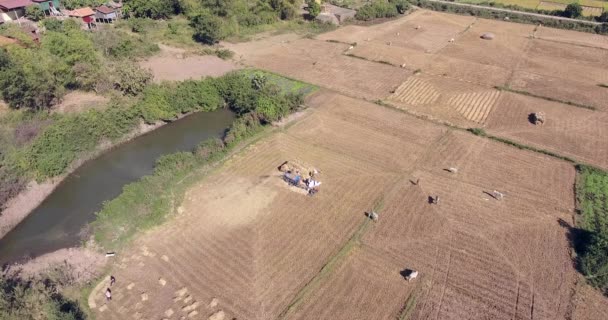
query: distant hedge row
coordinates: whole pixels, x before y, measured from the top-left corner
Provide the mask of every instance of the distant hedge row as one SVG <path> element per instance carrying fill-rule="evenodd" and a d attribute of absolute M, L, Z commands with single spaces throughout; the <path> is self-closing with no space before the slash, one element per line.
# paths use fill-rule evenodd
<path fill-rule="evenodd" d="M 496 10 L 492 8 L 482 8 L 441 2 L 437 2 L 425 0 L 411 0 L 411 3 L 422 8 L 438 11 L 454 13 L 464 15 L 476 16 L 482 18 L 505 20 L 508 16 L 508 21 L 517 23 L 536 24 L 540 24 L 547 27 L 572 30 L 591 33 L 604 34 L 608 34 L 608 23 L 603 23 L 599 25 L 595 25 L 584 21 L 577 21 L 558 19 L 547 17 L 532 16 L 522 13 L 508 12 Z"/>

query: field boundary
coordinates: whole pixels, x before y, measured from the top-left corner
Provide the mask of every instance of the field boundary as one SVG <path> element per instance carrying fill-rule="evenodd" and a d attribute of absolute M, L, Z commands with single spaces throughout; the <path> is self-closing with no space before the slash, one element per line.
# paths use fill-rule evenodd
<path fill-rule="evenodd" d="M 370 219 L 366 217 L 363 219 L 365 219 L 340 249 L 332 256 L 330 256 L 326 263 L 321 268 L 318 273 L 309 280 L 298 292 L 291 301 L 279 315 L 276 319 L 284 319 L 288 315 L 304 301 L 304 299 L 320 285 L 322 280 L 329 276 L 334 269 L 351 253 L 353 249 L 360 247 L 363 234 L 369 229 L 370 223 Z"/>
<path fill-rule="evenodd" d="M 597 109 L 596 107 L 577 103 L 575 102 L 564 100 L 554 98 L 535 94 L 527 91 L 514 89 L 507 86 L 495 86 L 494 88 L 500 91 L 505 91 L 532 97 L 549 101 L 556 102 L 580 108 L 596 111 Z"/>
<path fill-rule="evenodd" d="M 414 113 L 409 110 L 403 109 L 395 106 L 382 100 L 370 101 L 384 107 L 396 110 L 396 111 L 405 113 L 421 120 L 427 121 L 450 128 L 468 132 L 477 136 L 493 140 L 522 150 L 526 150 L 549 156 L 560 160 L 568 162 L 574 165 L 582 165 L 597 168 L 596 166 L 590 165 L 555 152 L 520 143 L 504 138 L 486 133 L 482 128 L 467 128 L 455 125 L 449 122 L 437 119 L 427 115 Z M 604 169 L 598 168 L 602 170 Z"/>

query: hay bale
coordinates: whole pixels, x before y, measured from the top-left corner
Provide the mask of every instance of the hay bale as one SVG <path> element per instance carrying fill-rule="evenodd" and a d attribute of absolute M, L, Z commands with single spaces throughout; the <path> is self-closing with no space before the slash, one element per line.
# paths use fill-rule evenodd
<path fill-rule="evenodd" d="M 492 33 L 485 33 L 481 35 L 481 39 L 488 40 L 493 40 L 495 37 L 496 36 Z"/>

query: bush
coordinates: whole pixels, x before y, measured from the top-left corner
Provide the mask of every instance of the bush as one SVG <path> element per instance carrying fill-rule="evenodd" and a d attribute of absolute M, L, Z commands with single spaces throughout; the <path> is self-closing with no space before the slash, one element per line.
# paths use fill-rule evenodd
<path fill-rule="evenodd" d="M 128 16 L 138 18 L 166 19 L 180 11 L 178 1 L 174 0 L 124 0 L 124 11 Z"/>
<path fill-rule="evenodd" d="M 604 11 L 601 15 L 596 18 L 597 21 L 600 22 L 604 23 L 608 23 L 608 11 Z"/>
<path fill-rule="evenodd" d="M 16 276 L 11 277 L 3 275 L 0 278 L 0 318 L 8 320 L 35 319 L 76 320 L 83 320 L 87 317 L 77 302 L 69 299 L 64 296 L 59 289 L 59 285 L 54 280 L 47 277 L 44 279 L 22 279 Z"/>
<path fill-rule="evenodd" d="M 145 89 L 147 84 L 150 83 L 153 77 L 150 71 L 141 68 L 136 64 L 128 62 L 118 62 L 113 69 L 114 77 L 113 81 L 115 89 L 120 91 L 128 95 L 136 95 L 140 93 Z"/>
<path fill-rule="evenodd" d="M 230 59 L 234 56 L 234 52 L 228 49 L 217 49 L 215 52 L 216 56 L 224 60 L 226 60 Z"/>
<path fill-rule="evenodd" d="M 4 100 L 8 103 L 10 107 L 17 109 L 26 108 L 38 110 L 48 108 L 57 102 L 64 95 L 64 89 L 59 79 L 66 79 L 65 70 L 55 69 L 59 65 L 48 64 L 49 62 L 42 60 L 36 61 L 32 60 L 27 64 L 21 64 L 18 62 L 11 62 L 10 66 L 5 68 L 0 71 L 0 92 Z M 37 61 L 39 65 L 35 65 Z"/>
<path fill-rule="evenodd" d="M 410 5 L 408 1 L 406 0 L 392 0 L 391 3 L 394 4 L 398 12 L 398 13 L 403 14 L 407 12 L 410 8 Z"/>
<path fill-rule="evenodd" d="M 384 0 L 376 0 L 367 4 L 360 8 L 355 15 L 355 19 L 367 21 L 379 18 L 388 18 L 397 16 L 399 13 L 396 5 L 388 2 Z"/>
<path fill-rule="evenodd" d="M 318 3 L 314 0 L 307 0 L 306 2 L 307 6 L 306 9 L 308 12 L 309 17 L 313 19 L 317 17 L 320 13 L 321 9 L 320 4 Z"/>
<path fill-rule="evenodd" d="M 568 4 L 564 11 L 564 15 L 565 17 L 574 18 L 578 18 L 582 16 L 583 10 L 582 6 L 578 3 L 576 2 L 574 3 Z"/>
<path fill-rule="evenodd" d="M 222 19 L 216 16 L 204 12 L 198 14 L 191 19 L 191 26 L 195 29 L 194 36 L 195 40 L 207 44 L 214 44 L 225 38 L 225 33 L 223 29 L 224 28 Z"/>
<path fill-rule="evenodd" d="M 63 25 L 62 21 L 54 18 L 45 18 L 42 22 L 43 26 L 45 27 L 47 31 L 59 32 L 63 31 Z"/>
<path fill-rule="evenodd" d="M 199 144 L 196 148 L 194 152 L 197 156 L 201 158 L 205 162 L 210 160 L 216 156 L 224 153 L 225 149 L 224 141 L 218 138 L 210 138 Z"/>
<path fill-rule="evenodd" d="M 39 21 L 43 19 L 44 19 L 45 15 L 42 9 L 37 5 L 33 5 L 26 7 L 25 14 L 25 16 L 29 19 L 33 21 Z"/>

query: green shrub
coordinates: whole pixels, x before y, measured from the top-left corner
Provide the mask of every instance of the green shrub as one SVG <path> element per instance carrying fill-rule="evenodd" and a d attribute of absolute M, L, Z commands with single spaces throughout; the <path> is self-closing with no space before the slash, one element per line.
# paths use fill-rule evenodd
<path fill-rule="evenodd" d="M 43 26 L 45 27 L 47 31 L 50 31 L 59 32 L 63 30 L 63 25 L 62 21 L 54 18 L 45 18 L 42 22 Z"/>
<path fill-rule="evenodd" d="M 120 91 L 125 94 L 130 95 L 136 95 L 142 92 L 151 81 L 153 77 L 150 71 L 143 69 L 136 64 L 128 62 L 119 62 L 114 65 L 113 70 L 114 77 L 113 82 L 115 89 Z"/>
<path fill-rule="evenodd" d="M 199 41 L 206 44 L 214 44 L 225 38 L 224 25 L 223 20 L 218 17 L 205 12 L 202 12 L 191 18 L 191 26 L 195 29 L 194 36 L 195 40 Z"/>
<path fill-rule="evenodd" d="M 44 19 L 45 15 L 42 9 L 37 5 L 32 5 L 27 7 L 26 6 L 25 15 L 29 20 L 36 21 L 36 22 L 41 20 Z"/>
<path fill-rule="evenodd" d="M 209 161 L 218 155 L 223 154 L 226 147 L 223 140 L 218 138 L 211 138 L 204 141 L 198 145 L 195 149 L 194 153 L 203 161 Z"/>
<path fill-rule="evenodd" d="M 234 56 L 234 52 L 228 49 L 218 49 L 215 51 L 215 55 L 220 58 L 224 60 L 226 60 L 230 59 Z"/>
<path fill-rule="evenodd" d="M 355 19 L 367 21 L 379 18 L 388 18 L 397 16 L 399 13 L 396 5 L 385 0 L 376 0 L 367 4 L 360 8 L 355 15 Z"/>
<path fill-rule="evenodd" d="M 578 18 L 582 16 L 583 10 L 582 6 L 579 3 L 575 2 L 567 5 L 563 13 L 564 16 L 570 18 Z"/>
<path fill-rule="evenodd" d="M 124 11 L 129 17 L 158 19 L 166 19 L 180 11 L 179 3 L 175 0 L 124 0 Z"/>
<path fill-rule="evenodd" d="M 608 294 L 608 173 L 601 170 L 579 165 L 577 166 L 578 176 L 576 187 L 577 201 L 577 207 L 581 215 L 581 219 L 578 219 L 578 227 L 584 230 L 585 237 L 578 239 L 579 260 L 579 265 L 581 270 L 591 284 L 603 290 L 605 294 Z"/>
<path fill-rule="evenodd" d="M 71 300 L 62 294 L 61 285 L 57 281 L 46 276 L 42 279 L 23 279 L 18 276 L 0 275 L 0 319 L 9 320 L 36 319 L 63 320 L 84 320 L 86 316 L 77 301 Z"/>
<path fill-rule="evenodd" d="M 466 130 L 478 136 L 487 136 L 487 135 L 484 129 L 480 128 L 470 128 Z"/>
<path fill-rule="evenodd" d="M 307 6 L 306 9 L 310 18 L 315 18 L 320 14 L 321 8 L 319 3 L 318 3 L 314 0 L 307 0 L 306 2 Z"/>

